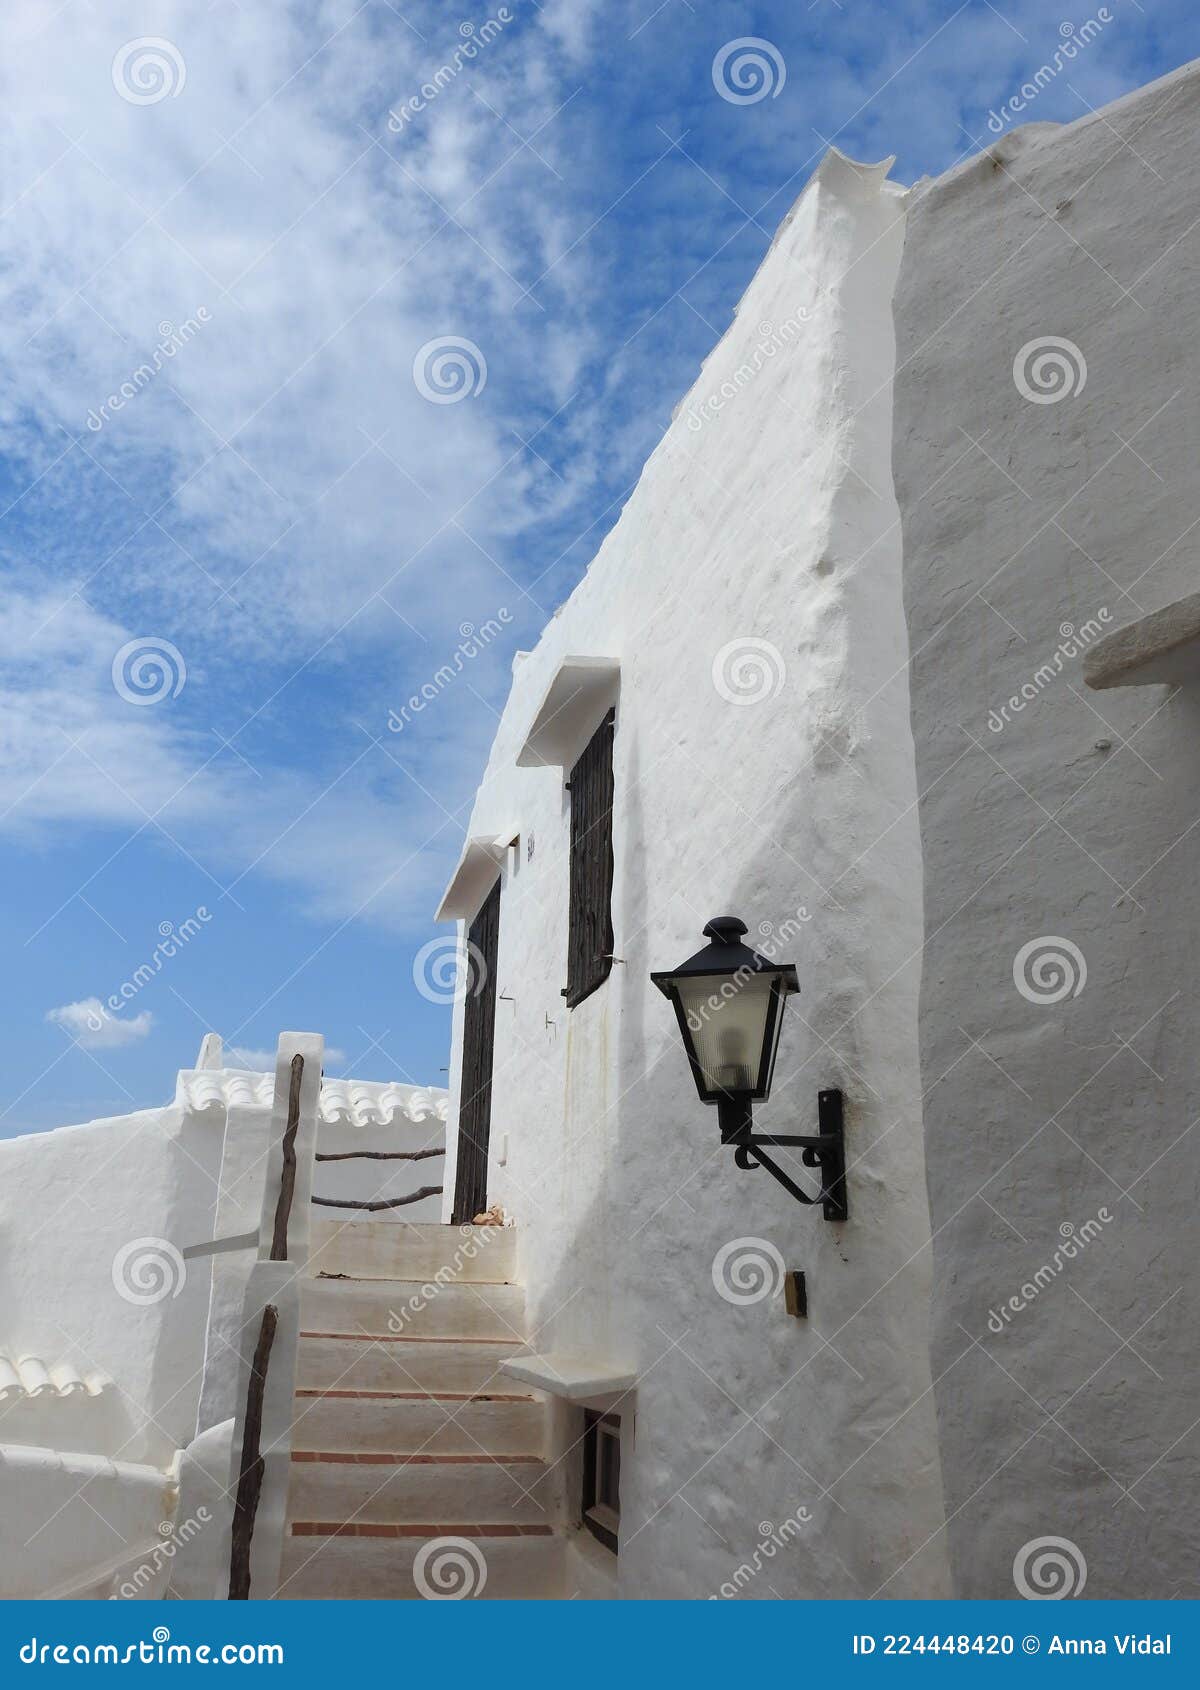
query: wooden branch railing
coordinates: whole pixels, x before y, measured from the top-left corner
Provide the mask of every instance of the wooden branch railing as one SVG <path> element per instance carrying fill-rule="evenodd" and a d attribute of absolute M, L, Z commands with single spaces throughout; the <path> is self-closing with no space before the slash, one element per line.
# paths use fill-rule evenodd
<path fill-rule="evenodd" d="M 300 1097 L 304 1066 L 304 1057 L 296 1053 L 291 1064 L 287 1119 L 282 1141 L 283 1163 L 269 1259 L 273 1261 L 286 1261 L 288 1257 L 288 1230 L 296 1182 L 296 1165 L 295 1142 L 300 1120 Z"/>
<path fill-rule="evenodd" d="M 425 1185 L 408 1195 L 369 1200 L 312 1196 L 313 1163 L 355 1161 L 419 1163 L 446 1154 L 443 1146 L 407 1151 L 356 1150 L 317 1152 L 323 1040 L 312 1034 L 283 1034 L 277 1054 L 274 1097 L 268 1141 L 267 1173 L 257 1234 L 229 1236 L 187 1249 L 188 1256 L 215 1255 L 256 1245 L 257 1254 L 245 1289 L 240 1336 L 240 1403 L 230 1469 L 235 1495 L 229 1545 L 228 1599 L 272 1598 L 277 1592 L 286 1526 L 296 1365 L 301 1329 L 301 1281 L 308 1272 L 311 1205 L 372 1213 L 409 1206 L 442 1193 L 442 1185 Z"/>
<path fill-rule="evenodd" d="M 335 1153 L 325 1153 L 317 1152 L 315 1158 L 316 1162 L 332 1162 L 355 1159 L 418 1161 L 445 1155 L 445 1148 L 425 1148 L 417 1151 L 382 1151 L 358 1150 Z"/>
<path fill-rule="evenodd" d="M 316 1034 L 282 1034 L 276 1060 L 274 1100 L 267 1143 L 267 1175 L 262 1193 L 256 1257 L 245 1288 L 240 1339 L 242 1392 L 234 1438 L 236 1467 L 230 1466 L 235 1495 L 230 1536 L 228 1598 L 234 1600 L 275 1597 L 279 1583 L 291 1463 L 291 1431 L 300 1325 L 301 1281 L 308 1263 L 311 1183 L 318 1124 L 323 1042 Z M 220 1241 L 233 1249 L 243 1240 Z"/>
<path fill-rule="evenodd" d="M 264 1309 L 251 1366 L 243 1431 L 241 1459 L 232 1524 L 229 1600 L 247 1600 L 250 1594 L 250 1553 L 254 1524 L 262 1488 L 265 1465 L 261 1452 L 261 1441 L 267 1369 L 278 1323 L 278 1309 L 269 1303 Z"/>
<path fill-rule="evenodd" d="M 443 1186 L 420 1186 L 412 1193 L 393 1197 L 370 1200 L 313 1196 L 311 1201 L 316 1206 L 347 1209 L 373 1213 L 412 1205 L 432 1196 L 442 1194 Z M 409 1151 L 354 1150 L 342 1152 L 317 1152 L 315 1160 L 319 1162 L 337 1162 L 357 1160 L 418 1162 L 446 1155 L 443 1146 Z"/>
<path fill-rule="evenodd" d="M 433 1195 L 440 1195 L 444 1188 L 440 1186 L 423 1186 L 411 1194 L 387 1199 L 368 1200 L 322 1198 L 314 1195 L 311 1201 L 314 1205 L 345 1208 L 374 1212 L 413 1204 Z"/>

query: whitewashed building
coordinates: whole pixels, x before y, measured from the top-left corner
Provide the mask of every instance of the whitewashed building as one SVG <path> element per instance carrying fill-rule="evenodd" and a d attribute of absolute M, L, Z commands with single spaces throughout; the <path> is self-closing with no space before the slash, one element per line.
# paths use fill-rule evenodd
<path fill-rule="evenodd" d="M 1198 1193 L 1194 850 L 1200 798 L 1195 749 L 1199 620 L 1196 336 L 1200 201 L 1193 169 L 1200 73 L 1192 66 L 1092 117 L 1008 133 L 944 178 L 902 191 L 876 166 L 829 154 L 802 195 L 588 573 L 530 653 L 522 654 L 442 915 L 462 921 L 472 984 L 456 1018 L 446 1219 L 498 1202 L 515 1222 L 530 1353 L 504 1370 L 551 1393 L 571 1534 L 568 1589 L 622 1597 L 1165 1595 L 1197 1594 L 1196 1306 L 1185 1266 Z M 844 1092 L 849 1220 L 830 1224 L 758 1168 L 740 1169 L 693 1085 L 675 1016 L 649 979 L 698 948 L 708 919 L 740 915 L 754 944 L 799 971 L 760 1133 L 815 1134 L 820 1089 Z M 619 1436 L 619 1489 L 598 1497 L 594 1470 Z M 781 1165 L 811 1193 L 818 1175 L 784 1150 Z M 805 1274 L 807 1317 L 788 1312 L 792 1273 Z"/>
<path fill-rule="evenodd" d="M 142 1118 L 1 1145 L 6 1319 L 0 1387 L 24 1431 L 0 1452 L 25 1519 L 66 1489 L 52 1452 L 85 1451 L 129 1518 L 125 1555 L 63 1546 L 8 1574 L 40 1592 L 126 1584 L 163 1518 L 178 1535 L 204 1508 L 215 1527 L 181 1543 L 167 1582 L 172 1595 L 676 1598 L 1160 1596 L 1197 1594 L 1196 1298 L 1185 1270 L 1200 1186 L 1194 990 L 1200 487 L 1194 464 L 1200 200 L 1194 172 L 1200 69 L 1191 66 L 1082 122 L 1010 132 L 943 178 L 907 189 L 832 151 L 807 185 L 586 576 L 515 671 L 441 919 L 459 922 L 464 964 L 448 1098 L 362 1095 L 368 1131 L 400 1128 L 403 1151 L 445 1150 L 440 1215 L 399 1205 L 366 1218 L 310 1208 L 329 1143 L 317 1037 L 284 1034 L 274 1082 L 227 1074 L 214 1051 L 159 1120 L 141 1187 L 115 1190 L 105 1160 Z M 755 1099 L 754 1130 L 770 1139 L 844 1132 L 844 1182 L 798 1146 L 757 1146 L 698 1095 L 675 1013 L 650 976 L 671 973 L 719 916 L 739 916 L 772 970 L 795 964 L 769 1095 Z M 204 1242 L 215 1266 L 139 1310 L 98 1294 L 150 1211 L 168 1239 Z M 63 1222 L 38 1245 L 34 1204 L 69 1186 L 96 1201 L 79 1234 L 102 1264 L 81 1311 L 95 1354 L 65 1345 L 58 1321 L 79 1299 Z M 726 1098 L 753 1068 L 722 1020 L 713 1041 Z"/>

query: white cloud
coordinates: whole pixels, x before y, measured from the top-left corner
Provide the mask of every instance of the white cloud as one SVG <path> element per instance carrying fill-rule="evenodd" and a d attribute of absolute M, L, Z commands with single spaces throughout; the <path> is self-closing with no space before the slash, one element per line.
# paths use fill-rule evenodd
<path fill-rule="evenodd" d="M 185 724 L 176 705 L 203 681 L 191 673 L 180 701 L 166 699 L 151 708 L 128 704 L 114 689 L 110 666 L 131 631 L 77 600 L 0 588 L 0 833 L 38 843 L 69 822 L 130 834 L 139 829 L 200 871 L 209 907 L 219 911 L 224 890 L 241 903 L 247 896 L 242 877 L 261 873 L 300 891 L 308 914 L 331 921 L 359 915 L 393 924 L 427 921 L 462 825 L 409 769 L 411 760 L 378 720 L 378 747 L 351 726 L 354 741 L 339 754 L 327 775 L 281 767 L 253 769 L 209 735 Z M 465 784 L 462 749 L 447 748 L 443 767 L 460 787 Z M 97 867 L 120 840 L 96 852 Z"/>
<path fill-rule="evenodd" d="M 514 638 L 528 635 L 544 614 L 502 571 L 506 544 L 540 515 L 558 522 L 604 463 L 597 454 L 562 481 L 519 445 L 571 393 L 588 347 L 587 300 L 603 292 L 578 254 L 553 267 L 579 228 L 551 170 L 571 119 L 553 119 L 579 32 L 527 8 L 397 137 L 386 118 L 462 41 L 457 24 L 432 5 L 413 14 L 420 36 L 390 8 L 352 4 L 212 7 L 210 0 L 159 0 L 152 27 L 187 64 L 179 96 L 133 105 L 113 87 L 113 53 L 147 28 L 141 6 L 70 7 L 70 44 L 39 0 L 8 0 L 0 111 L 9 205 L 0 315 L 0 447 L 10 468 L 8 607 L 17 618 L 0 637 L 0 830 L 43 844 L 90 825 L 112 831 L 98 862 L 134 830 L 187 857 L 244 902 L 243 874 L 265 874 L 297 890 L 301 910 L 324 920 L 427 924 L 456 850 L 493 721 L 472 691 L 491 698 L 507 682 L 501 658 L 480 668 L 401 744 L 386 732 L 387 713 L 454 648 L 458 626 L 512 606 Z M 138 710 L 113 697 L 107 669 L 121 643 L 148 632 L 173 641 L 188 661 L 181 696 Z M 413 356 L 429 339 L 456 332 L 480 344 L 492 373 L 480 399 L 432 406 L 413 385 Z M 209 319 L 97 430 L 86 421 L 201 306 Z M 570 302 L 561 313 L 522 297 L 522 284 L 545 271 L 541 300 Z M 546 121 L 532 150 L 496 114 L 511 114 L 524 134 Z"/>
<path fill-rule="evenodd" d="M 148 1034 L 153 1024 L 152 1012 L 144 1011 L 131 1018 L 125 1019 L 109 1014 L 98 997 L 92 997 L 51 1009 L 46 1016 L 47 1020 L 63 1028 L 75 1042 L 87 1049 L 112 1049 L 143 1040 Z"/>
<path fill-rule="evenodd" d="M 387 108 L 417 88 L 462 38 L 436 9 L 422 16 L 424 42 L 387 8 L 331 6 L 317 27 L 309 7 L 213 8 L 208 0 L 161 0 L 154 27 L 187 61 L 179 97 L 137 106 L 119 98 L 110 75 L 114 44 L 137 32 L 138 7 L 72 8 L 70 52 L 57 27 L 36 28 L 41 0 L 9 0 L 15 42 L 0 77 L 7 176 L 15 198 L 0 350 L 11 366 L 0 437 L 36 474 L 76 439 L 55 478 L 72 501 L 72 477 L 87 474 L 111 510 L 133 495 L 126 517 L 77 574 L 99 570 L 89 596 L 150 592 L 188 614 L 209 608 L 223 584 L 221 641 L 237 648 L 277 647 L 284 626 L 307 643 L 352 618 L 354 639 L 394 638 L 398 624 L 376 593 L 397 589 L 405 618 L 425 633 L 458 615 L 461 602 L 505 586 L 492 563 L 446 524 L 464 520 L 489 552 L 527 521 L 534 473 L 515 444 L 496 380 L 487 401 L 432 407 L 413 386 L 413 354 L 434 335 L 462 333 L 517 370 L 553 369 L 564 398 L 577 367 L 583 279 L 577 269 L 551 271 L 544 288 L 573 306 L 560 317 L 522 299 L 519 281 L 549 267 L 570 239 L 544 205 L 559 129 L 553 123 L 525 150 L 489 109 L 518 111 L 527 132 L 560 103 L 561 23 L 549 28 L 532 13 L 495 39 L 398 138 L 387 131 Z M 212 318 L 101 430 L 91 433 L 86 420 L 149 356 L 163 324 L 180 325 L 202 305 Z M 139 475 L 153 462 L 158 486 L 147 503 Z"/>
<path fill-rule="evenodd" d="M 544 0 L 542 11 L 543 26 L 564 46 L 573 60 L 583 60 L 590 43 L 592 25 L 600 6 L 600 0 Z"/>

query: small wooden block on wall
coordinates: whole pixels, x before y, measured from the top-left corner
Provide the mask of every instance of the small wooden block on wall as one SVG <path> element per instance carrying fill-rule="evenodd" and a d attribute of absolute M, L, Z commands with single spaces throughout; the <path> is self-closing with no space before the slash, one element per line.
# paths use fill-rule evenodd
<path fill-rule="evenodd" d="M 785 1304 L 788 1315 L 798 1318 L 807 1318 L 808 1310 L 806 1279 L 803 1271 L 789 1269 L 785 1276 Z"/>

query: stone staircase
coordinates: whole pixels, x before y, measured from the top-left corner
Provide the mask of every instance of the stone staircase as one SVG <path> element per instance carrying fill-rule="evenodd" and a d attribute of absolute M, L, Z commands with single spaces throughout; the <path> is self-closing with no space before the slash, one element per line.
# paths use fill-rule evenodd
<path fill-rule="evenodd" d="M 563 1595 L 563 1502 L 557 1473 L 545 1466 L 545 1403 L 498 1372 L 500 1363 L 524 1346 L 523 1293 L 514 1282 L 514 1231 L 377 1221 L 314 1221 L 309 1278 L 303 1283 L 292 1461 L 280 1598 L 393 1599 L 471 1595 L 502 1599 L 548 1599 Z"/>

